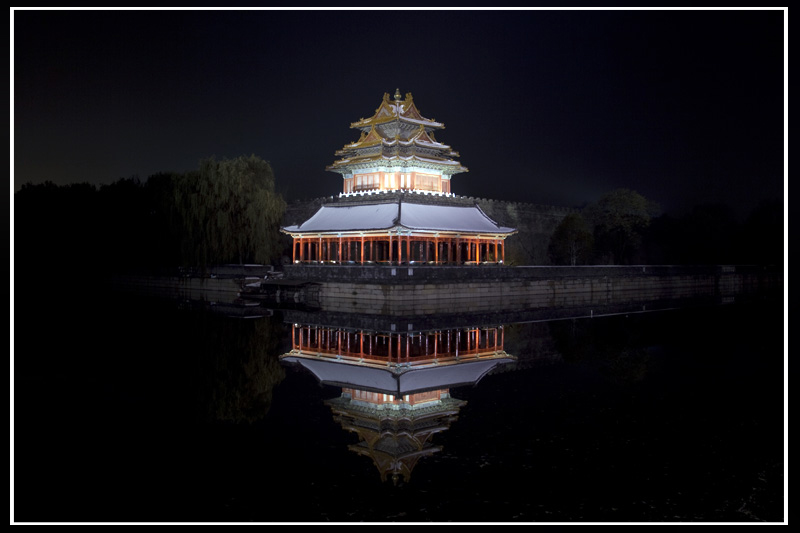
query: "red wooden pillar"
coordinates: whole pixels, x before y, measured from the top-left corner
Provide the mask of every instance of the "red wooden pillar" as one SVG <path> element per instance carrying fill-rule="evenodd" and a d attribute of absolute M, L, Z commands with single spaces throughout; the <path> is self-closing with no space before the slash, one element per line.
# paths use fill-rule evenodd
<path fill-rule="evenodd" d="M 392 240 L 392 236 L 393 235 L 389 234 L 389 262 L 390 264 L 393 260 Z"/>
<path fill-rule="evenodd" d="M 360 263 L 363 264 L 364 262 L 364 237 L 362 234 L 361 239 L 361 248 L 360 253 L 361 251 Z"/>
<path fill-rule="evenodd" d="M 398 334 L 397 341 L 397 361 L 401 363 L 402 356 L 401 335 Z"/>

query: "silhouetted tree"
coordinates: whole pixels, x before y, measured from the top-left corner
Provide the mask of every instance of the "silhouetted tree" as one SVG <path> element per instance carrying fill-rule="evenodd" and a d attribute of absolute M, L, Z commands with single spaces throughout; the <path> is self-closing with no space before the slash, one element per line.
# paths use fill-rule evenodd
<path fill-rule="evenodd" d="M 593 241 L 593 234 L 583 216 L 577 213 L 569 213 L 559 224 L 552 235 L 548 249 L 549 256 L 553 264 L 568 264 L 573 266 L 577 264 L 585 264 L 592 255 Z"/>
<path fill-rule="evenodd" d="M 603 195 L 596 203 L 588 205 L 583 214 L 594 228 L 594 238 L 595 250 L 601 260 L 608 260 L 614 264 L 623 264 L 630 263 L 642 246 L 644 232 L 658 207 L 637 192 L 627 189 L 618 189 Z"/>
<path fill-rule="evenodd" d="M 150 248 L 145 226 L 149 207 L 144 194 L 144 187 L 138 177 L 132 177 L 101 186 L 98 191 L 98 203 L 99 217 L 96 224 L 98 244 L 102 252 L 102 263 L 104 267 L 112 267 L 116 272 L 140 268 L 151 260 L 149 253 Z"/>
<path fill-rule="evenodd" d="M 683 248 L 686 240 L 685 231 L 685 225 L 682 220 L 668 214 L 664 214 L 652 219 L 645 234 L 644 243 L 646 262 L 650 264 L 681 264 L 683 260 Z"/>
<path fill-rule="evenodd" d="M 14 196 L 14 248 L 15 278 L 17 282 L 43 283 L 43 275 L 58 276 L 82 274 L 86 272 L 86 266 L 103 256 L 97 238 L 98 210 L 95 186 L 87 183 L 77 183 L 59 187 L 50 181 L 35 185 L 26 182 Z"/>
<path fill-rule="evenodd" d="M 780 201 L 764 201 L 752 211 L 743 224 L 741 244 L 744 252 L 743 262 L 766 265 L 780 265 L 784 264 L 785 245 L 784 206 Z"/>
<path fill-rule="evenodd" d="M 723 204 L 702 204 L 695 206 L 692 210 L 683 220 L 684 224 L 682 254 L 682 263 L 689 264 L 710 264 L 733 263 L 738 262 L 741 257 L 740 227 L 736 215 L 731 207 Z"/>

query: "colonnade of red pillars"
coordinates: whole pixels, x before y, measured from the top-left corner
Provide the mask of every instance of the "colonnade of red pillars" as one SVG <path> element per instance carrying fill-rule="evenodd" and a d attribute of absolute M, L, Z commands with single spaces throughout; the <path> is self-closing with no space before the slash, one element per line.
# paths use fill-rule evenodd
<path fill-rule="evenodd" d="M 308 237 L 293 237 L 293 263 L 370 263 L 407 264 L 411 262 L 438 264 L 455 264 L 488 262 L 505 263 L 505 253 L 504 240 L 496 238 L 444 237 L 424 237 L 408 235 L 390 236 Z"/>
<path fill-rule="evenodd" d="M 418 362 L 495 354 L 503 351 L 504 331 L 502 326 L 451 329 L 412 333 L 393 333 L 350 330 L 339 328 L 305 325 L 293 325 L 292 330 L 293 349 L 308 353 L 323 355 L 362 359 L 391 363 Z"/>

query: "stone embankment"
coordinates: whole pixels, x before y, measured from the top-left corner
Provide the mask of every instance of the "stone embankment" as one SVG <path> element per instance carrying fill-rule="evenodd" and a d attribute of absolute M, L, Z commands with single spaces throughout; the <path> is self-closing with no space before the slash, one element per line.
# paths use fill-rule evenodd
<path fill-rule="evenodd" d="M 752 266 L 623 266 L 543 267 L 457 266 L 291 265 L 285 268 L 284 281 L 296 284 L 291 299 L 326 311 L 429 314 L 454 311 L 473 312 L 501 309 L 510 310 L 540 308 L 605 306 L 613 304 L 706 297 L 732 301 L 738 295 L 753 294 L 779 288 L 783 281 L 778 270 Z"/>
<path fill-rule="evenodd" d="M 633 304 L 649 305 L 653 302 L 677 302 L 701 298 L 718 302 L 732 302 L 743 296 L 761 294 L 783 289 L 782 269 L 747 265 L 697 266 L 612 266 L 544 267 L 397 265 L 285 265 L 283 272 L 273 272 L 271 268 L 247 265 L 212 269 L 201 276 L 191 273 L 169 276 L 115 276 L 112 280 L 115 288 L 176 299 L 275 308 L 299 307 L 326 312 L 417 316 L 440 314 L 475 314 L 545 310 L 548 317 L 557 309 L 612 309 Z"/>

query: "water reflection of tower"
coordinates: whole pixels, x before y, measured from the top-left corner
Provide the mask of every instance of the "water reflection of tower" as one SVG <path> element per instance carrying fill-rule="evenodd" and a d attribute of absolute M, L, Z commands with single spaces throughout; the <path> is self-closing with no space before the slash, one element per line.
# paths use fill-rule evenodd
<path fill-rule="evenodd" d="M 359 442 L 347 447 L 352 451 L 371 458 L 380 473 L 383 482 L 390 476 L 396 484 L 402 476 L 404 482 L 410 481 L 411 472 L 421 458 L 441 451 L 441 447 L 432 445 L 432 436 L 447 429 L 456 420 L 460 408 L 467 402 L 450 397 L 447 389 L 403 395 L 399 397 L 389 394 L 364 390 L 343 388 L 341 396 L 324 402 L 331 408 L 335 419 L 344 429 L 358 434 Z"/>
<path fill-rule="evenodd" d="M 516 360 L 503 350 L 503 326 L 441 329 L 428 331 L 395 332 L 354 330 L 350 328 L 292 324 L 292 350 L 280 357 L 284 363 L 301 365 L 321 382 L 343 388 L 340 396 L 326 401 L 338 423 L 358 436 L 358 443 L 349 446 L 350 451 L 370 457 L 380 473 L 382 480 L 409 481 L 413 469 L 420 460 L 442 450 L 432 442 L 434 435 L 449 428 L 466 402 L 449 396 L 451 387 L 475 384 L 495 368 Z"/>

